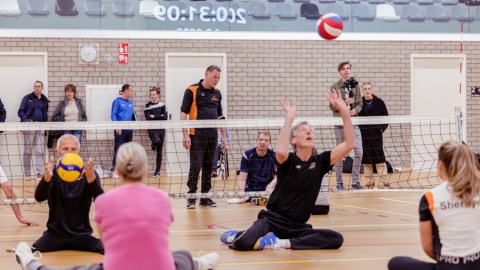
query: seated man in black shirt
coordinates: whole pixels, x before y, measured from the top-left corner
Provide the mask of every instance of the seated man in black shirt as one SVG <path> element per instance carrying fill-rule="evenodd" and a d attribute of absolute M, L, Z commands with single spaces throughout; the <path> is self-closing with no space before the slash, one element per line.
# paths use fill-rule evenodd
<path fill-rule="evenodd" d="M 85 165 L 85 174 L 75 182 L 65 182 L 58 175 L 54 167 L 54 159 L 52 156 L 49 162 L 45 162 L 44 174 L 35 191 L 35 198 L 39 203 L 48 200 L 49 212 L 49 217 L 47 223 L 47 229 L 39 239 L 33 244 L 32 248 L 34 251 L 47 252 L 62 250 L 74 250 L 96 252 L 103 254 L 104 250 L 102 242 L 98 239 L 92 236 L 93 229 L 90 224 L 89 215 L 92 200 L 104 192 L 100 184 L 100 178 L 94 169 L 94 164 L 91 157 Z M 79 153 L 80 149 L 80 145 L 78 139 L 74 136 L 66 133 L 57 140 L 57 153 L 59 157 L 67 153 Z"/>
<path fill-rule="evenodd" d="M 282 97 L 282 105 L 285 112 L 285 120 L 284 125 L 280 133 L 276 147 L 277 175 L 277 184 L 267 204 L 267 210 L 260 210 L 258 218 L 250 228 L 244 231 L 227 231 L 220 238 L 222 242 L 228 244 L 230 248 L 243 251 L 282 248 L 288 248 L 301 250 L 310 249 L 339 249 L 343 243 L 343 238 L 340 233 L 325 229 L 313 229 L 311 225 L 306 223 L 309 219 L 319 192 L 323 176 L 331 169 L 333 164 L 339 161 L 355 147 L 355 137 L 349 113 L 345 103 L 338 92 L 329 91 L 326 95 L 329 102 L 339 110 L 344 126 L 345 141 L 337 146 L 332 150 L 317 154 L 314 145 L 314 138 L 311 127 L 305 122 L 301 122 L 291 128 L 296 114 L 296 105 L 295 101 L 291 104 Z M 293 153 L 288 152 L 288 142 L 292 143 Z"/>

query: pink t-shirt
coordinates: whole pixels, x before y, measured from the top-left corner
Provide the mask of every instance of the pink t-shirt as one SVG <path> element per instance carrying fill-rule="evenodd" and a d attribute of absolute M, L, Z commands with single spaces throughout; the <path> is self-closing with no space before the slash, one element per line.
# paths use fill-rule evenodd
<path fill-rule="evenodd" d="M 104 270 L 130 270 L 134 269 L 149 270 L 175 270 L 173 258 L 169 248 L 168 238 L 170 225 L 173 221 L 170 199 L 166 193 L 158 189 L 141 185 L 125 186 L 114 189 L 103 194 L 96 198 L 94 220 L 99 224 L 103 231 L 102 239 L 105 249 L 104 262 Z"/>

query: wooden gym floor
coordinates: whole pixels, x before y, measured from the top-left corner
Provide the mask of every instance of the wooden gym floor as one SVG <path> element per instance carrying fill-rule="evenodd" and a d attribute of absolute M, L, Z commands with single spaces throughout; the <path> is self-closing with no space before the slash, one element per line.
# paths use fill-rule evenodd
<path fill-rule="evenodd" d="M 215 208 L 198 207 L 193 210 L 187 210 L 185 199 L 172 199 L 175 220 L 170 229 L 170 250 L 188 249 L 194 256 L 200 256 L 202 252 L 216 252 L 221 256 L 217 269 L 226 270 L 246 269 L 253 270 L 273 269 L 278 270 L 298 268 L 307 270 L 312 269 L 353 269 L 357 270 L 386 269 L 389 258 L 398 255 L 405 255 L 427 260 L 420 246 L 418 228 L 418 204 L 422 191 L 380 190 L 337 192 L 330 193 L 331 205 L 330 213 L 326 216 L 312 216 L 309 222 L 316 228 L 326 228 L 338 231 L 345 237 L 344 245 L 338 250 L 312 250 L 308 251 L 288 250 L 272 250 L 241 252 L 230 250 L 218 240 L 220 236 L 225 230 L 235 229 L 239 230 L 248 228 L 256 218 L 261 206 L 254 206 L 248 203 L 243 204 L 229 205 L 224 198 L 215 200 L 219 206 Z M 19 224 L 10 207 L 0 206 L 0 270 L 18 269 L 13 258 L 14 254 L 6 252 L 6 248 L 15 247 L 21 240 L 31 244 L 43 233 L 48 216 L 48 208 L 45 204 L 25 205 L 20 208 L 24 216 L 37 220 L 42 225 L 35 227 L 31 227 Z M 43 253 L 42 263 L 50 266 L 65 267 L 76 265 L 85 265 L 102 261 L 102 256 L 94 253 L 71 251 Z M 24 193 L 32 192 L 24 188 Z M 32 183 L 36 181 L 25 181 Z"/>

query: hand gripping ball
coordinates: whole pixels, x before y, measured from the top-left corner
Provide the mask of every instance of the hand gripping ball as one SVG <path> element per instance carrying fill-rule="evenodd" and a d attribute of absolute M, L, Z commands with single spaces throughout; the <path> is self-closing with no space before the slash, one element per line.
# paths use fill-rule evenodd
<path fill-rule="evenodd" d="M 78 154 L 72 153 L 67 153 L 58 159 L 56 166 L 56 170 L 59 177 L 63 180 L 67 182 L 73 182 L 80 178 L 85 173 L 83 160 Z"/>
<path fill-rule="evenodd" d="M 323 39 L 330 40 L 336 39 L 343 31 L 343 24 L 342 19 L 336 14 L 332 13 L 328 13 L 320 17 L 316 24 L 318 33 Z"/>

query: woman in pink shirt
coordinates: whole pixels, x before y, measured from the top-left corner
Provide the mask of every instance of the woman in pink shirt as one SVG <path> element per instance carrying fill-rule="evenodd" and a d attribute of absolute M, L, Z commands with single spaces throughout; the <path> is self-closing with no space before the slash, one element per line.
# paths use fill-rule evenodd
<path fill-rule="evenodd" d="M 193 258 L 189 252 L 184 250 L 175 252 L 170 252 L 168 240 L 170 224 L 174 221 L 170 200 L 167 193 L 156 188 L 146 186 L 142 182 L 143 177 L 147 174 L 147 156 L 143 147 L 135 141 L 121 145 L 117 153 L 117 159 L 116 170 L 123 185 L 103 194 L 95 199 L 95 210 L 94 219 L 97 223 L 97 231 L 105 247 L 105 252 L 103 264 L 96 264 L 89 266 L 78 266 L 70 269 L 98 270 L 102 269 L 129 270 L 133 269 L 152 270 L 201 270 L 214 269 L 218 261 L 218 254 L 210 253 L 199 258 Z M 56 269 L 41 265 L 33 255 L 28 244 L 21 242 L 16 249 L 16 260 L 23 270 L 45 270 Z"/>

